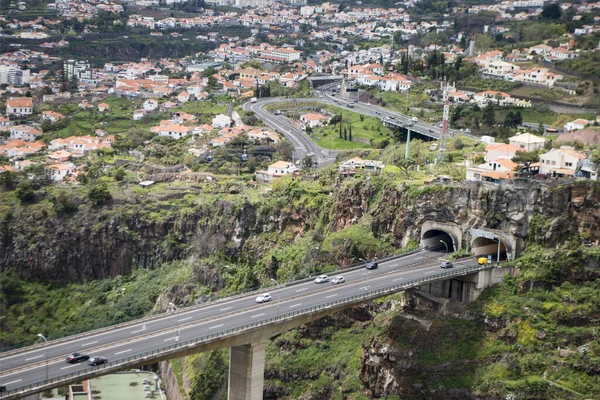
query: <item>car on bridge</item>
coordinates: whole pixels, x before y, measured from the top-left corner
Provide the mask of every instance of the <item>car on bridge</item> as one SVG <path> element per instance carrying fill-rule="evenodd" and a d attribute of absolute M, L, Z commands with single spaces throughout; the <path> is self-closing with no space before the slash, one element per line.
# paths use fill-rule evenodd
<path fill-rule="evenodd" d="M 88 361 L 88 365 L 93 366 L 99 365 L 103 364 L 107 362 L 107 359 L 103 357 L 97 356 L 92 356 Z"/>
<path fill-rule="evenodd" d="M 68 363 L 78 363 L 89 359 L 90 357 L 89 355 L 82 353 L 74 353 L 67 356 L 66 361 Z"/>
<path fill-rule="evenodd" d="M 333 278 L 332 277 L 331 284 L 334 285 L 344 283 L 345 283 L 345 278 L 343 276 L 339 275 Z"/>
<path fill-rule="evenodd" d="M 258 303 L 262 303 L 267 302 L 272 300 L 272 298 L 270 294 L 268 293 L 267 293 L 259 295 L 256 299 L 257 304 Z"/>
<path fill-rule="evenodd" d="M 378 263 L 376 262 L 369 262 L 365 264 L 365 268 L 368 270 L 378 269 Z"/>
<path fill-rule="evenodd" d="M 442 261 L 440 267 L 444 269 L 453 268 L 453 264 L 449 261 Z"/>
<path fill-rule="evenodd" d="M 321 275 L 316 278 L 315 278 L 314 282 L 318 284 L 327 282 L 329 281 L 329 277 L 326 275 Z"/>

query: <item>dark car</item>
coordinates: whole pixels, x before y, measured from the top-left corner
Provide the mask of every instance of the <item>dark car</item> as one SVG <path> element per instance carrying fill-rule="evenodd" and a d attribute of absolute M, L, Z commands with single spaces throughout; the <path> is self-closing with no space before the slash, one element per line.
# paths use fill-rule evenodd
<path fill-rule="evenodd" d="M 93 356 L 95 357 L 91 357 L 88 361 L 88 365 L 93 366 L 94 366 L 106 363 L 107 361 L 107 359 L 103 357 L 97 356 Z"/>
<path fill-rule="evenodd" d="M 89 355 L 82 353 L 74 353 L 67 356 L 66 361 L 69 363 L 78 363 L 89 359 L 90 358 Z"/>
<path fill-rule="evenodd" d="M 376 262 L 368 262 L 367 264 L 366 262 L 365 268 L 369 270 L 377 269 L 378 267 L 378 263 Z"/>
<path fill-rule="evenodd" d="M 0 385 L 0 393 L 3 392 L 7 391 L 6 390 L 6 386 L 2 385 Z"/>
<path fill-rule="evenodd" d="M 442 261 L 440 267 L 444 269 L 451 268 L 453 268 L 453 264 L 449 261 Z"/>

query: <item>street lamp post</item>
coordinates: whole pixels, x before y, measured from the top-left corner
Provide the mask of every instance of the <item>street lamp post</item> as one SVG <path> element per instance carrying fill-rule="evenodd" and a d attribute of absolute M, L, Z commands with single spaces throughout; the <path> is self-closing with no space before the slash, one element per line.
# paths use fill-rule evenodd
<path fill-rule="evenodd" d="M 272 278 L 270 280 L 276 284 L 277 286 L 277 317 L 279 316 L 280 310 L 280 286 L 279 282 Z"/>
<path fill-rule="evenodd" d="M 445 255 L 447 258 L 448 252 L 448 246 L 446 242 L 442 240 L 439 241 L 445 245 L 445 251 L 446 249 Z"/>
<path fill-rule="evenodd" d="M 45 350 L 46 364 L 46 368 L 45 379 L 47 382 L 48 378 L 48 362 L 49 362 L 48 358 L 48 354 L 47 339 L 45 336 L 40 333 L 37 336 L 43 339 L 45 344 Z"/>
<path fill-rule="evenodd" d="M 179 337 L 179 324 L 178 326 L 179 320 L 179 315 L 177 315 L 176 321 L 176 327 L 177 337 Z M 170 302 L 168 304 L 172 307 L 172 311 L 175 312 L 176 312 L 178 308 L 177 307 L 174 303 Z"/>

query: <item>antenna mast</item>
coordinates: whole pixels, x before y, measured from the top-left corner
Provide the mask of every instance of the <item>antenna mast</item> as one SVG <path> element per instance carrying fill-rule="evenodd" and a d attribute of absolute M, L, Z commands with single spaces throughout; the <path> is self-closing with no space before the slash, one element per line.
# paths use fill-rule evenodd
<path fill-rule="evenodd" d="M 438 164 L 444 161 L 445 154 L 446 150 L 446 144 L 448 136 L 449 107 L 448 90 L 449 85 L 442 82 L 441 86 L 443 94 L 443 113 L 442 128 L 441 135 L 439 139 L 439 149 Z"/>

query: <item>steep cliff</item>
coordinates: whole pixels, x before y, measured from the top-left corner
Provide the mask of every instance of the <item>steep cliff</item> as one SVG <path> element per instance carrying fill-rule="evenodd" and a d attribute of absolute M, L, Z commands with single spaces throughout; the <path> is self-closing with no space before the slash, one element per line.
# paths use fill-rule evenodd
<path fill-rule="evenodd" d="M 497 229 L 512 233 L 517 239 L 518 251 L 522 250 L 528 237 L 552 245 L 575 235 L 593 239 L 600 235 L 600 212 L 596 205 L 600 200 L 600 191 L 594 183 L 549 186 L 526 182 L 498 185 L 478 183 L 462 183 L 450 186 L 398 186 L 381 177 L 345 182 L 329 196 L 328 188 L 318 189 L 296 182 L 289 182 L 251 201 L 243 195 L 236 196 L 203 190 L 192 194 L 188 189 L 172 190 L 166 187 L 152 196 L 145 196 L 129 191 L 116 192 L 113 203 L 103 207 L 92 207 L 79 197 L 80 211 L 67 215 L 57 213 L 49 202 L 5 208 L 0 217 L 0 269 L 14 268 L 24 279 L 60 282 L 73 282 L 129 274 L 134 265 L 152 267 L 162 262 L 193 257 L 198 259 L 219 253 L 233 260 L 242 258 L 254 263 L 278 247 L 312 233 L 314 243 L 335 233 L 366 224 L 367 234 L 379 238 L 385 237 L 390 246 L 397 247 L 420 241 L 422 223 L 429 220 L 456 223 L 464 230 L 473 227 Z M 333 246 L 347 247 L 343 252 L 321 249 L 320 261 L 346 265 L 354 256 L 352 246 L 362 244 L 355 238 L 334 241 Z M 380 256 L 389 248 L 373 249 L 358 249 L 370 256 Z"/>

